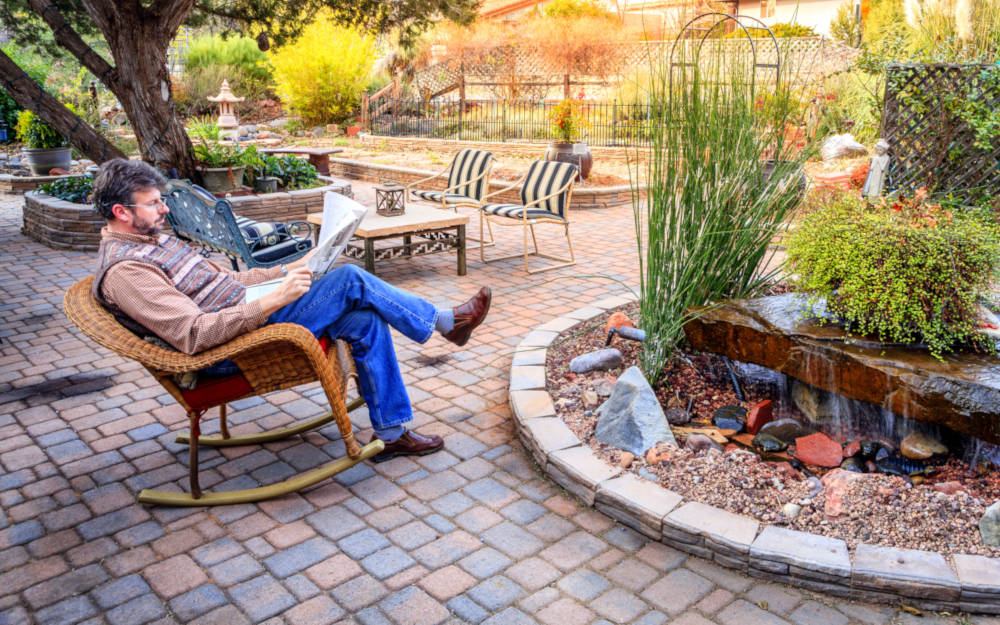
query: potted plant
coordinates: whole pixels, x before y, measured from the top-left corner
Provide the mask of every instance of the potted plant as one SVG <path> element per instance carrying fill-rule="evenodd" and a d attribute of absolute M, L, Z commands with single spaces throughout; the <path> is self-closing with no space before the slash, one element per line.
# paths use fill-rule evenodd
<path fill-rule="evenodd" d="M 245 150 L 239 147 L 237 142 L 230 142 L 222 139 L 221 130 L 215 122 L 203 120 L 196 122 L 191 132 L 196 141 L 193 146 L 193 155 L 201 164 L 200 170 L 204 187 L 213 193 L 231 191 L 242 187 L 245 167 Z"/>
<path fill-rule="evenodd" d="M 66 145 L 66 141 L 58 132 L 29 110 L 23 110 L 18 116 L 18 121 L 15 129 L 18 137 L 27 147 L 24 149 L 25 159 L 33 174 L 38 175 L 48 175 L 52 169 L 57 168 L 68 171 L 70 169 L 72 149 Z"/>
<path fill-rule="evenodd" d="M 587 125 L 580 102 L 567 98 L 559 103 L 552 111 L 550 115 L 553 130 L 558 139 L 552 142 L 546 153 L 545 160 L 568 162 L 577 164 L 580 169 L 580 177 L 586 179 L 589 175 L 593 164 L 592 155 L 588 146 L 583 141 L 577 141 L 581 130 Z"/>

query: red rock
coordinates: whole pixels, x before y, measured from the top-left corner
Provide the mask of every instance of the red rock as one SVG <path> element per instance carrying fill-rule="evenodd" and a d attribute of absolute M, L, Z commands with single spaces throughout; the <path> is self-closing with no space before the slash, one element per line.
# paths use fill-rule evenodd
<path fill-rule="evenodd" d="M 620 457 L 619 463 L 621 467 L 625 468 L 629 468 L 633 462 L 635 457 L 631 452 L 623 451 Z"/>
<path fill-rule="evenodd" d="M 862 477 L 862 474 L 846 471 L 838 468 L 831 471 L 822 477 L 821 481 L 825 487 L 824 494 L 825 498 L 824 513 L 828 519 L 834 519 L 843 514 L 845 503 L 844 499 L 848 492 L 851 483 Z"/>
<path fill-rule="evenodd" d="M 877 494 L 881 496 L 886 497 L 892 496 L 896 494 L 896 490 L 892 488 L 885 486 L 881 486 L 877 488 Z"/>
<path fill-rule="evenodd" d="M 753 447 L 752 443 L 753 435 L 746 433 L 737 434 L 729 435 L 730 440 L 744 448 L 749 449 Z M 727 432 L 732 432 L 732 430 L 719 430 L 720 433 Z"/>
<path fill-rule="evenodd" d="M 801 476 L 798 471 L 791 466 L 788 462 L 766 462 L 766 465 L 774 469 L 778 473 L 795 480 L 799 480 Z"/>
<path fill-rule="evenodd" d="M 612 328 L 627 327 L 635 327 L 635 325 L 627 315 L 621 312 L 614 312 L 609 318 L 606 324 L 605 333 L 606 335 Z"/>
<path fill-rule="evenodd" d="M 571 381 L 575 379 L 576 375 L 575 373 L 570 372 L 565 374 L 565 376 L 567 380 Z"/>
<path fill-rule="evenodd" d="M 965 489 L 964 485 L 957 481 L 948 481 L 936 483 L 933 486 L 936 491 L 945 493 L 949 495 L 953 495 L 960 491 L 964 491 Z"/>
<path fill-rule="evenodd" d="M 755 435 L 763 425 L 773 420 L 773 412 L 771 400 L 764 400 L 750 408 L 747 418 L 746 428 L 749 433 Z"/>
<path fill-rule="evenodd" d="M 860 441 L 850 441 L 845 447 L 843 453 L 844 458 L 852 457 L 860 452 Z"/>
<path fill-rule="evenodd" d="M 668 448 L 657 445 L 649 449 L 646 453 L 646 462 L 651 465 L 669 461 L 671 454 Z"/>
<path fill-rule="evenodd" d="M 728 452 L 741 449 L 740 447 L 733 443 L 728 443 L 724 448 L 724 452 Z"/>
<path fill-rule="evenodd" d="M 838 467 L 842 461 L 842 447 L 823 433 L 814 433 L 814 434 L 796 439 L 795 457 L 806 464 L 824 467 Z"/>
<path fill-rule="evenodd" d="M 55 167 L 49 170 L 48 175 L 55 176 L 59 176 L 68 175 L 70 172 L 62 168 Z"/>

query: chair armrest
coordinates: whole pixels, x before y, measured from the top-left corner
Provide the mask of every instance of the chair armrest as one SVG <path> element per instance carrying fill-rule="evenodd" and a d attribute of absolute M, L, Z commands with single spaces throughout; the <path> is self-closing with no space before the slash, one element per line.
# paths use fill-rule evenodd
<path fill-rule="evenodd" d="M 285 224 L 288 235 L 294 239 L 305 239 L 312 240 L 313 226 L 311 223 L 304 221 L 293 221 Z"/>
<path fill-rule="evenodd" d="M 412 188 L 423 183 L 437 178 L 442 177 L 450 170 L 450 165 L 449 167 L 438 173 L 428 177 L 420 179 L 409 184 L 405 186 L 405 193 L 408 194 Z"/>
<path fill-rule="evenodd" d="M 486 199 L 493 196 L 501 194 L 512 189 L 516 188 L 524 183 L 526 179 L 527 175 L 520 178 L 512 184 L 497 191 L 488 194 L 483 197 L 482 203 L 487 203 Z"/>

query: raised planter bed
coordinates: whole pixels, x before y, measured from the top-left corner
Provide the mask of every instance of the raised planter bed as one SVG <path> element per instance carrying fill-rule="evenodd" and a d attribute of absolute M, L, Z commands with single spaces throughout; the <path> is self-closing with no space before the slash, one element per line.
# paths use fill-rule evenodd
<path fill-rule="evenodd" d="M 35 190 L 39 186 L 68 176 L 63 175 L 57 176 L 17 176 L 9 174 L 0 174 L 0 194 L 4 194 L 21 195 L 27 192 Z"/>
<path fill-rule="evenodd" d="M 380 183 L 390 180 L 403 185 L 428 177 L 438 172 L 346 159 L 330 158 L 330 170 L 332 175 L 358 180 Z M 598 209 L 630 206 L 632 201 L 632 189 L 626 185 L 611 187 L 574 187 L 571 202 L 571 209 Z M 517 188 L 496 197 L 490 201 L 519 203 L 520 197 Z M 445 187 L 446 179 L 440 178 L 427 184 L 427 188 L 439 190 Z M 491 191 L 497 191 L 512 183 L 493 180 L 491 184 Z"/>
<path fill-rule="evenodd" d="M 52 248 L 85 251 L 96 251 L 100 241 L 100 231 L 106 221 L 88 204 L 77 204 L 61 200 L 36 191 L 25 192 L 22 234 Z M 328 177 L 320 177 L 326 183 L 323 187 L 255 196 L 230 197 L 236 214 L 257 220 L 272 221 L 286 221 L 305 220 L 307 214 L 322 211 L 324 194 L 329 190 L 353 197 L 349 182 Z"/>
<path fill-rule="evenodd" d="M 541 325 L 527 335 L 516 349 L 510 373 L 510 400 L 518 437 L 543 471 L 570 492 L 628 527 L 674 548 L 760 578 L 858 600 L 906 604 L 930 610 L 1000 614 L 1000 558 L 963 554 L 947 556 L 935 552 L 862 544 L 850 554 L 845 541 L 775 526 L 764 526 L 754 519 L 690 500 L 649 480 L 641 479 L 601 460 L 583 444 L 558 416 L 552 399 L 546 389 L 546 350 L 562 331 L 634 300 L 614 296 Z"/>

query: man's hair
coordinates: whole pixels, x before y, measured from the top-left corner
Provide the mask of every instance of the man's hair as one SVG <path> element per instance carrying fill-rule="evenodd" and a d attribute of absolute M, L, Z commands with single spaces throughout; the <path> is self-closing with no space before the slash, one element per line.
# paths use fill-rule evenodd
<path fill-rule="evenodd" d="M 165 178 L 153 167 L 142 161 L 117 158 L 106 162 L 100 167 L 93 184 L 92 200 L 96 210 L 108 221 L 115 219 L 111 208 L 116 204 L 129 204 L 133 202 L 133 192 L 163 187 L 166 183 Z"/>

